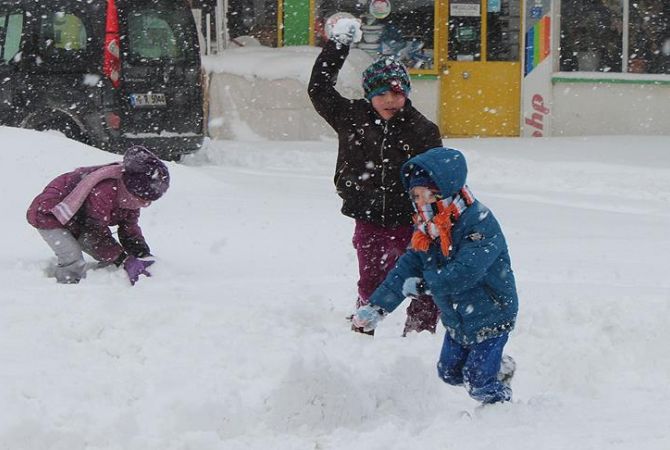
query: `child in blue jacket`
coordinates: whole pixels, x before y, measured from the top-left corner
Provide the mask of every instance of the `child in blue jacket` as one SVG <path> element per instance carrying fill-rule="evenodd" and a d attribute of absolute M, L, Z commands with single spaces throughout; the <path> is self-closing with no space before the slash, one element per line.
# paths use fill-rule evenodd
<path fill-rule="evenodd" d="M 358 309 L 353 319 L 355 325 L 367 330 L 373 330 L 385 315 L 396 309 L 405 298 L 430 293 L 441 314 L 441 320 L 447 330 L 437 367 L 440 378 L 450 385 L 464 385 L 471 397 L 485 404 L 510 401 L 512 393 L 508 382 L 513 372 L 513 360 L 507 356 L 503 364 L 503 348 L 515 323 L 518 309 L 517 293 L 506 242 L 499 224 L 489 209 L 475 199 L 466 184 L 467 168 L 464 155 L 456 149 L 434 148 L 407 161 L 401 171 L 402 180 L 415 206 L 415 229 L 410 248 L 398 261 L 395 267 L 371 296 L 370 303 Z"/>

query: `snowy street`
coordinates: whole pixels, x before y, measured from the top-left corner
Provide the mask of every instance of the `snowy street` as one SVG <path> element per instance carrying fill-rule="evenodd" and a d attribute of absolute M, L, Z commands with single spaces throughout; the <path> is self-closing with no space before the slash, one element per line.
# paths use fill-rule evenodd
<path fill-rule="evenodd" d="M 168 163 L 173 183 L 165 196 L 143 212 L 140 223 L 157 262 L 151 268 L 152 276 L 131 287 L 124 272 L 109 268 L 93 271 L 78 285 L 60 285 L 47 275 L 53 254 L 24 217 L 29 203 L 53 177 L 76 167 L 115 161 L 121 158 L 51 134 L 0 127 L 3 205 L 0 266 L 0 450 L 95 450 L 334 449 L 667 450 L 670 446 L 670 353 L 667 348 L 670 307 L 670 234 L 670 137 L 618 136 L 577 138 L 444 140 L 445 146 L 461 149 L 468 159 L 470 189 L 497 216 L 507 237 L 520 297 L 519 319 L 505 350 L 517 360 L 513 403 L 481 408 L 462 390 L 439 381 L 435 367 L 444 333 L 402 336 L 404 305 L 381 324 L 374 339 L 351 332 L 345 317 L 352 312 L 356 296 L 357 263 L 351 240 L 354 222 L 342 214 L 332 181 L 338 142 L 207 141 L 207 147 L 180 163 Z"/>

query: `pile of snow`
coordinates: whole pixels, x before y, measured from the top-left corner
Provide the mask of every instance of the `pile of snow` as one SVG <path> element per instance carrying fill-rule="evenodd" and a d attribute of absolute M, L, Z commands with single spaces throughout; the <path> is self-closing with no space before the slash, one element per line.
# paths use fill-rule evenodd
<path fill-rule="evenodd" d="M 448 386 L 437 379 L 435 367 L 443 332 L 400 337 L 405 316 L 401 308 L 382 323 L 374 339 L 350 332 L 344 317 L 351 312 L 356 293 L 356 257 L 351 245 L 352 221 L 339 214 L 340 203 L 331 184 L 337 142 L 214 142 L 182 163 L 169 163 L 173 183 L 167 195 L 142 213 L 141 225 L 157 259 L 151 273 L 132 288 L 121 270 L 94 270 L 80 285 L 59 285 L 45 274 L 54 257 L 23 217 L 30 200 L 55 176 L 76 166 L 109 162 L 120 158 L 49 134 L 0 127 L 4 218 L 0 262 L 0 448 L 13 450 L 326 449 L 565 449 L 669 449 L 670 355 L 664 350 L 670 306 L 668 267 L 670 215 L 670 137 L 453 140 L 445 143 L 463 150 L 469 160 L 471 189 L 498 216 L 507 235 L 520 292 L 520 319 L 506 350 L 518 360 L 514 403 L 479 410 L 463 389 Z"/>

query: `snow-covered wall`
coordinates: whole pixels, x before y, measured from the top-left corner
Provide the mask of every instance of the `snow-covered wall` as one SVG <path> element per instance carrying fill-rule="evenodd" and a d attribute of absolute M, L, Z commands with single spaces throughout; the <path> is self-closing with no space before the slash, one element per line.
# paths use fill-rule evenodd
<path fill-rule="evenodd" d="M 317 140 L 336 137 L 334 132 L 315 111 L 307 95 L 307 86 L 313 64 L 319 53 L 319 48 L 305 46 L 278 48 L 251 46 L 225 50 L 221 55 L 204 57 L 204 66 L 209 75 L 209 136 L 215 139 L 273 140 Z M 609 81 L 603 81 L 602 74 L 593 74 L 593 80 L 587 78 L 589 74 L 561 74 L 554 76 L 551 109 L 551 136 L 611 135 L 670 135 L 670 84 L 627 74 L 608 74 Z M 361 50 L 353 49 L 340 74 L 337 89 L 347 98 L 362 98 L 361 73 L 373 59 Z M 437 123 L 439 104 L 439 83 L 434 80 L 413 78 L 411 96 L 414 106 L 431 120 Z"/>
<path fill-rule="evenodd" d="M 325 121 L 316 113 L 307 95 L 307 87 L 313 64 L 319 53 L 319 48 L 305 46 L 280 48 L 252 47 L 225 50 L 221 55 L 203 57 L 203 64 L 209 75 L 209 136 L 216 139 L 320 140 L 325 137 L 335 138 L 335 134 Z M 338 78 L 337 90 L 347 98 L 361 98 L 363 94 L 361 83 L 361 73 L 373 61 L 368 54 L 353 48 Z M 413 80 L 411 97 L 415 106 L 431 120 L 437 121 L 438 97 L 438 86 L 433 80 Z"/>
<path fill-rule="evenodd" d="M 316 140 L 326 137 L 335 137 L 334 133 L 325 121 L 315 112 L 307 94 L 307 87 L 312 67 L 321 49 L 307 46 L 272 48 L 258 46 L 227 50 L 218 56 L 204 58 L 203 64 L 209 75 L 209 136 L 216 139 Z M 361 73 L 372 60 L 367 54 L 359 50 L 352 50 L 339 76 L 337 88 L 347 98 L 360 98 L 363 94 L 361 86 Z"/>
<path fill-rule="evenodd" d="M 589 82 L 582 80 L 554 81 L 553 95 L 552 136 L 606 135 L 670 135 L 670 84 L 637 82 L 633 83 L 615 79 L 609 82 L 595 81 Z"/>

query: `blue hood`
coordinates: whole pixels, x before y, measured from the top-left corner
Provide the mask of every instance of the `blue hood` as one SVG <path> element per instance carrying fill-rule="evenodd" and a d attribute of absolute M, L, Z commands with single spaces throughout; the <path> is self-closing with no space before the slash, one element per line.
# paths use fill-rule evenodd
<path fill-rule="evenodd" d="M 446 197 L 454 195 L 465 185 L 467 174 L 467 165 L 464 155 L 459 151 L 454 149 L 442 147 L 438 147 L 429 150 L 408 160 L 402 167 L 401 172 L 401 178 L 406 190 L 408 190 L 410 178 L 417 167 L 426 171 L 439 188 L 442 195 Z"/>

